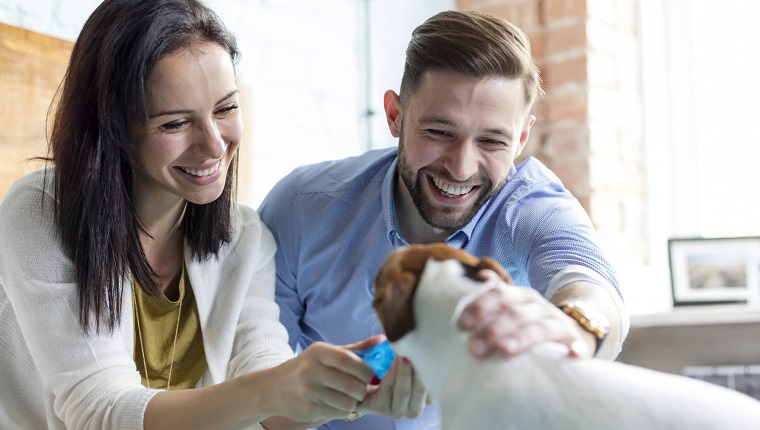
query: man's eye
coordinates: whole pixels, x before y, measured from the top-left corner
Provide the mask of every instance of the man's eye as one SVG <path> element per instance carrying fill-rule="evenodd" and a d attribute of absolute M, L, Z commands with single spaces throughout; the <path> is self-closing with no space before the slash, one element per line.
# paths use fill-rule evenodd
<path fill-rule="evenodd" d="M 484 139 L 483 142 L 489 145 L 494 146 L 504 147 L 508 145 L 504 142 L 499 140 L 493 139 Z"/>
<path fill-rule="evenodd" d="M 427 132 L 433 135 L 437 135 L 444 136 L 448 134 L 444 131 L 443 130 L 427 129 Z"/>

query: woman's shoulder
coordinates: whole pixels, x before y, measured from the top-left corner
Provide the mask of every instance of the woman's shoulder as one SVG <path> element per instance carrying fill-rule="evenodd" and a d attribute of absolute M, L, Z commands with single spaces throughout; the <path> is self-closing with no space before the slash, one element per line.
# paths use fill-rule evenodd
<path fill-rule="evenodd" d="M 273 246 L 274 240 L 268 227 L 264 224 L 256 210 L 249 206 L 241 203 L 236 203 L 234 212 L 234 226 L 233 241 L 238 242 L 243 241 L 252 242 L 257 245 L 266 247 Z"/>
<path fill-rule="evenodd" d="M 43 191 L 47 193 L 52 193 L 55 177 L 55 169 L 50 168 L 33 171 L 22 176 L 14 181 L 6 194 L 6 197 L 20 193 L 23 194 L 35 191 Z"/>
<path fill-rule="evenodd" d="M 193 265 L 200 265 L 207 268 L 221 266 L 236 265 L 243 261 L 252 268 L 258 269 L 273 259 L 276 248 L 275 241 L 270 231 L 260 219 L 255 210 L 245 204 L 235 203 L 232 212 L 232 235 L 229 242 L 222 246 L 215 258 L 199 262 L 191 259 Z M 188 254 L 189 249 L 185 249 Z"/>
<path fill-rule="evenodd" d="M 267 229 L 257 212 L 251 207 L 242 203 L 235 203 L 235 209 L 233 212 L 234 221 L 233 225 L 238 229 L 248 230 L 253 229 L 253 230 L 260 229 Z"/>
<path fill-rule="evenodd" d="M 53 169 L 42 169 L 27 174 L 16 180 L 10 187 L 0 203 L 0 213 L 4 216 L 20 213 L 23 214 L 35 213 L 45 209 L 45 203 L 52 203 L 54 196 L 54 183 L 55 177 Z"/>
<path fill-rule="evenodd" d="M 51 170 L 33 172 L 19 179 L 13 184 L 0 204 L 0 231 L 2 231 L 2 240 L 0 240 L 0 254 L 9 252 L 17 256 L 24 256 L 22 263 L 31 263 L 28 257 L 34 256 L 38 261 L 45 260 L 45 265 L 57 259 L 46 252 L 58 246 L 58 230 L 54 215 L 55 205 L 53 198 L 54 178 Z M 5 261 L 14 261 L 9 264 L 19 264 L 18 258 Z"/>

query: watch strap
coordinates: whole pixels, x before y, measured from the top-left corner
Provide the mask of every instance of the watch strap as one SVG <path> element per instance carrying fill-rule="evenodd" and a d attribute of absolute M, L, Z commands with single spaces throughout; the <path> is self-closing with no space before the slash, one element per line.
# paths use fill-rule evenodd
<path fill-rule="evenodd" d="M 609 331 L 609 324 L 603 314 L 597 311 L 585 303 L 580 301 L 574 301 L 561 306 L 560 307 L 561 310 L 576 321 L 582 328 L 593 335 L 597 340 L 594 355 L 598 353 Z"/>

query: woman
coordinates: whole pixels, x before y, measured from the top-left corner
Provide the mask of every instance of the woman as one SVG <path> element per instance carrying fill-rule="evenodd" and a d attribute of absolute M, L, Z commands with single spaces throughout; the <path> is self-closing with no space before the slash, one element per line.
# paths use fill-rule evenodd
<path fill-rule="evenodd" d="M 24 176 L 13 186 L 0 207 L 0 387 L 0 428 L 241 428 L 262 425 L 268 429 L 309 427 L 357 410 L 400 415 L 419 415 L 425 396 L 424 387 L 415 386 L 409 369 L 395 369 L 394 381 L 412 390 L 401 394 L 371 386 L 374 372 L 346 348 L 318 343 L 293 359 L 274 299 L 274 239 L 253 210 L 233 203 L 237 151 L 242 133 L 240 97 L 235 80 L 236 42 L 214 13 L 196 0 L 105 0 L 88 19 L 76 43 L 58 99 L 50 141 L 53 168 Z M 365 348 L 380 341 L 371 338 L 349 348 Z M 395 410 L 387 405 L 395 395 Z"/>

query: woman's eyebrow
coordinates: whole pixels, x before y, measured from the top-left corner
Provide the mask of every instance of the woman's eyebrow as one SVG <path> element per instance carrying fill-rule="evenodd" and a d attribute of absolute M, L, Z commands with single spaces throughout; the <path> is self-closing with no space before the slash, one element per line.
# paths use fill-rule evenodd
<path fill-rule="evenodd" d="M 152 115 L 148 117 L 151 119 L 162 116 L 170 115 L 185 114 L 189 114 L 193 112 L 192 110 L 183 109 L 173 110 L 162 111 Z M 231 97 L 237 93 L 239 93 L 239 88 L 231 91 L 220 99 L 215 103 L 216 105 L 220 104 Z"/>

